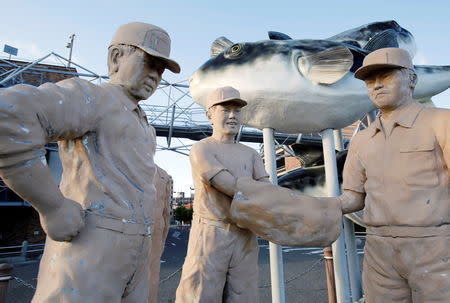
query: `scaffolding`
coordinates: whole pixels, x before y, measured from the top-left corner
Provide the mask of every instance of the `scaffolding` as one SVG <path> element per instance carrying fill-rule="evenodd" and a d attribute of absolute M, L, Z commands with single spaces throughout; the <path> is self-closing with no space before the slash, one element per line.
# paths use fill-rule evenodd
<path fill-rule="evenodd" d="M 179 139 L 188 139 L 197 141 L 212 134 L 212 129 L 206 118 L 204 109 L 194 102 L 189 92 L 188 79 L 173 83 L 163 79 L 154 94 L 151 98 L 140 102 L 141 106 L 146 113 L 149 123 L 155 128 L 157 137 L 166 137 L 165 143 L 158 142 L 157 151 L 168 150 L 188 156 L 191 145 Z M 0 87 L 8 87 L 13 85 L 27 83 L 31 76 L 33 80 L 32 85 L 38 86 L 50 81 L 48 74 L 60 75 L 60 80 L 72 77 L 81 77 L 87 80 L 98 84 L 109 79 L 107 75 L 101 75 L 89 69 L 56 53 L 52 52 L 32 62 L 9 60 L 0 58 Z M 313 134 L 301 135 L 276 133 L 275 138 L 278 145 L 285 149 L 290 149 L 286 146 L 301 141 L 307 143 L 320 144 L 320 137 Z M 246 126 L 242 126 L 238 135 L 239 141 L 244 142 L 263 143 L 262 131 Z M 44 63 L 52 58 L 61 64 L 59 65 L 49 65 Z M 295 156 L 292 152 L 289 156 Z"/>

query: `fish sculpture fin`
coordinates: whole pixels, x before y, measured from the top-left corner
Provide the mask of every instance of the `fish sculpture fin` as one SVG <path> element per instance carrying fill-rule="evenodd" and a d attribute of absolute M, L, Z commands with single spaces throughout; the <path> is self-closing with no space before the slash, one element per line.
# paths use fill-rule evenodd
<path fill-rule="evenodd" d="M 398 47 L 407 50 L 413 58 L 416 52 L 416 47 L 414 37 L 409 31 L 402 27 L 394 20 L 389 20 L 387 21 L 382 21 L 369 23 L 343 32 L 326 39 L 329 40 L 349 44 L 353 46 L 359 47 L 370 52 L 383 47 Z"/>
<path fill-rule="evenodd" d="M 378 34 L 370 39 L 364 47 L 363 49 L 370 51 L 372 51 L 383 48 L 389 47 L 393 47 L 398 48 L 399 44 L 397 40 L 398 33 L 392 29 L 388 29 Z"/>
<path fill-rule="evenodd" d="M 292 38 L 288 35 L 280 32 L 272 31 L 268 31 L 268 35 L 270 40 L 292 40 Z"/>
<path fill-rule="evenodd" d="M 402 36 L 396 31 L 392 29 L 387 29 L 371 38 L 364 47 L 365 50 L 372 51 L 383 48 L 390 47 L 402 48 L 406 50 L 410 55 L 413 59 L 416 49 L 414 41 L 412 41 L 408 44 L 402 44 L 401 42 Z"/>
<path fill-rule="evenodd" d="M 211 46 L 210 53 L 210 57 L 213 57 L 217 55 L 226 49 L 233 45 L 233 42 L 223 36 L 220 37 L 214 40 Z"/>
<path fill-rule="evenodd" d="M 303 76 L 312 82 L 318 84 L 332 84 L 343 78 L 350 70 L 353 64 L 353 55 L 347 47 L 341 46 L 337 46 L 320 52 L 299 57 L 297 63 L 299 69 Z"/>

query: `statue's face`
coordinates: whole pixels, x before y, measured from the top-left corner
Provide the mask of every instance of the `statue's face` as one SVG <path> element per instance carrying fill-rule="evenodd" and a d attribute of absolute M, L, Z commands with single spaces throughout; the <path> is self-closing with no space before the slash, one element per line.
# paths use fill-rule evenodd
<path fill-rule="evenodd" d="M 367 77 L 364 81 L 365 81 L 369 97 L 375 106 L 380 109 L 394 109 L 401 105 L 404 101 L 408 100 L 408 96 L 412 91 L 409 76 L 406 70 L 389 68 L 375 71 L 375 72 Z"/>
<path fill-rule="evenodd" d="M 208 117 L 209 121 L 213 128 L 214 132 L 224 135 L 236 135 L 239 131 L 242 121 L 241 106 L 235 103 L 225 103 L 216 105 L 208 110 Z"/>
<path fill-rule="evenodd" d="M 148 99 L 153 94 L 160 82 L 166 65 L 162 60 L 149 55 L 140 49 L 138 49 L 130 54 L 124 54 L 119 60 L 119 67 L 116 75 L 115 76 L 114 83 L 123 86 L 127 94 L 138 102 L 139 101 Z"/>

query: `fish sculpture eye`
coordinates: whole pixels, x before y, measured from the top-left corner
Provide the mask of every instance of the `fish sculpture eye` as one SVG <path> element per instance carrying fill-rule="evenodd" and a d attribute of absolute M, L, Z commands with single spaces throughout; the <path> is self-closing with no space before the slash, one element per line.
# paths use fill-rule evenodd
<path fill-rule="evenodd" d="M 226 58 L 234 58 L 238 57 L 241 53 L 242 48 L 240 44 L 233 44 L 224 54 Z"/>
<path fill-rule="evenodd" d="M 239 44 L 236 44 L 231 47 L 231 51 L 232 53 L 236 53 L 240 51 L 240 47 L 241 48 Z"/>

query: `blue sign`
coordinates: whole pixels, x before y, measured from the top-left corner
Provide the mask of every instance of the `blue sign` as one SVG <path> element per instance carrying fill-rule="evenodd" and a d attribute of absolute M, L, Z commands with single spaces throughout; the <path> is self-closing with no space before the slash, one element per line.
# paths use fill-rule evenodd
<path fill-rule="evenodd" d="M 18 52 L 18 49 L 16 48 L 5 44 L 4 47 L 4 52 L 9 54 L 12 55 L 17 56 Z"/>

